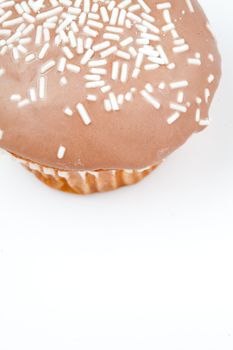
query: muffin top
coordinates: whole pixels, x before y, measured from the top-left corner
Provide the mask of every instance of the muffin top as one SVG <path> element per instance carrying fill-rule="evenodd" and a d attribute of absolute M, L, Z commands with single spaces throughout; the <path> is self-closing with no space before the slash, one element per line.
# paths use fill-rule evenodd
<path fill-rule="evenodd" d="M 142 0 L 40 0 L 34 1 L 2 0 L 0 4 L 0 147 L 21 158 L 46 166 L 64 170 L 137 169 L 158 163 L 166 156 L 186 141 L 192 133 L 200 131 L 209 124 L 208 110 L 220 78 L 220 59 L 215 40 L 209 29 L 208 21 L 196 0 L 168 1 Z"/>

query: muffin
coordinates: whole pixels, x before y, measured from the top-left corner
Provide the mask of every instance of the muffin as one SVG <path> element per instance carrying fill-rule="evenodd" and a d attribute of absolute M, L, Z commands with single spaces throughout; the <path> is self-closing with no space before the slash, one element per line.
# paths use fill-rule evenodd
<path fill-rule="evenodd" d="M 202 131 L 210 122 L 208 111 L 221 76 L 220 57 L 215 40 L 210 30 L 207 18 L 196 0 L 168 1 L 136 0 L 26 0 L 21 2 L 17 0 L 2 0 L 0 4 L 0 147 L 17 159 L 43 182 L 56 189 L 81 194 L 106 191 L 138 182 L 155 168 L 172 152 L 184 143 L 193 133 Z"/>

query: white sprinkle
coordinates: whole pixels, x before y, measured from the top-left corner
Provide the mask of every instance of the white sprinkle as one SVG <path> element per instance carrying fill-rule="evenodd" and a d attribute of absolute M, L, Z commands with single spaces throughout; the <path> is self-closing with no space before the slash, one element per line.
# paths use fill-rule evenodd
<path fill-rule="evenodd" d="M 35 59 L 35 54 L 32 53 L 32 54 L 27 55 L 25 58 L 25 62 L 29 63 Z"/>
<path fill-rule="evenodd" d="M 24 11 L 21 6 L 21 5 L 17 3 L 15 6 L 15 9 L 19 15 L 21 15 L 25 12 Z"/>
<path fill-rule="evenodd" d="M 22 35 L 25 36 L 32 32 L 34 30 L 35 26 L 34 24 L 30 24 L 23 30 Z"/>
<path fill-rule="evenodd" d="M 149 6 L 142 0 L 138 0 L 138 2 L 147 14 L 151 12 L 151 10 Z"/>
<path fill-rule="evenodd" d="M 72 15 L 68 15 L 60 24 L 57 28 L 56 31 L 58 33 L 68 27 L 73 20 L 73 16 Z"/>
<path fill-rule="evenodd" d="M 26 45 L 32 42 L 32 40 L 29 36 L 28 38 L 23 38 L 19 40 L 19 43 L 23 45 Z"/>
<path fill-rule="evenodd" d="M 88 62 L 88 66 L 91 67 L 95 67 L 102 66 L 107 64 L 107 60 L 105 59 L 101 59 L 103 60 L 93 60 Z"/>
<path fill-rule="evenodd" d="M 74 56 L 74 55 L 70 49 L 68 49 L 70 48 L 66 46 L 62 48 L 62 49 L 64 53 L 68 59 L 72 59 Z"/>
<path fill-rule="evenodd" d="M 207 87 L 205 90 L 205 102 L 208 103 L 209 102 L 210 92 L 210 91 Z"/>
<path fill-rule="evenodd" d="M 59 146 L 57 154 L 57 158 L 60 159 L 62 159 L 64 157 L 66 150 L 66 148 L 65 147 L 61 145 L 62 146 Z"/>
<path fill-rule="evenodd" d="M 132 76 L 132 78 L 137 79 L 140 73 L 140 69 L 139 68 L 135 68 L 133 71 Z"/>
<path fill-rule="evenodd" d="M 146 13 L 142 13 L 141 16 L 141 17 L 147 21 L 152 23 L 156 21 L 155 20 L 154 17 L 151 16 Z"/>
<path fill-rule="evenodd" d="M 101 91 L 102 93 L 106 93 L 110 91 L 111 90 L 111 86 L 110 85 L 106 85 L 102 87 L 101 86 Z"/>
<path fill-rule="evenodd" d="M 130 47 L 128 50 L 131 55 L 131 56 L 135 58 L 137 56 L 137 52 L 134 47 Z"/>
<path fill-rule="evenodd" d="M 112 78 L 113 80 L 117 80 L 118 79 L 119 69 L 119 63 L 118 61 L 114 61 L 112 64 Z"/>
<path fill-rule="evenodd" d="M 122 105 L 124 102 L 124 95 L 123 94 L 119 94 L 117 97 L 117 100 L 118 104 Z"/>
<path fill-rule="evenodd" d="M 21 4 L 22 9 L 23 7 L 24 12 L 29 13 L 27 14 L 31 13 L 30 7 L 28 5 L 26 1 L 22 1 Z"/>
<path fill-rule="evenodd" d="M 7 20 L 10 16 L 11 17 L 13 12 L 9 10 L 10 11 L 5 12 L 0 18 L 0 24 Z"/>
<path fill-rule="evenodd" d="M 131 22 L 139 23 L 143 22 L 142 21 L 141 17 L 140 17 L 135 14 L 131 12 L 127 12 L 127 15 L 126 16 L 131 20 L 133 21 Z"/>
<path fill-rule="evenodd" d="M 24 46 L 20 45 L 17 46 L 18 51 L 24 54 L 26 54 L 28 51 Z"/>
<path fill-rule="evenodd" d="M 64 113 L 68 116 L 72 116 L 73 115 L 73 111 L 69 108 L 71 107 L 65 107 L 63 110 Z"/>
<path fill-rule="evenodd" d="M 10 100 L 15 102 L 19 102 L 21 99 L 21 95 L 17 94 L 14 94 L 10 96 Z"/>
<path fill-rule="evenodd" d="M 36 34 L 35 41 L 36 46 L 40 46 L 41 44 L 42 37 L 43 27 L 40 25 L 39 25 L 36 30 Z"/>
<path fill-rule="evenodd" d="M 40 70 L 41 74 L 44 74 L 45 73 L 53 67 L 54 67 L 56 63 L 54 60 L 50 60 L 46 62 L 46 63 L 42 65 Z"/>
<path fill-rule="evenodd" d="M 113 46 L 105 50 L 100 52 L 100 56 L 103 58 L 107 57 L 108 56 L 109 56 L 116 51 L 117 51 L 117 47 L 115 46 Z"/>
<path fill-rule="evenodd" d="M 211 73 L 208 77 L 208 83 L 211 84 L 215 79 L 214 75 L 212 74 Z"/>
<path fill-rule="evenodd" d="M 25 13 L 24 12 L 23 17 L 26 21 L 30 23 L 34 23 L 36 19 L 34 19 L 36 18 L 31 15 L 27 13 Z"/>
<path fill-rule="evenodd" d="M 116 4 L 117 3 L 113 0 L 111 0 L 108 5 L 108 10 L 111 11 L 112 11 Z"/>
<path fill-rule="evenodd" d="M 128 7 L 129 4 L 131 4 L 132 0 L 125 0 L 121 1 L 118 5 L 118 8 L 122 9 Z"/>
<path fill-rule="evenodd" d="M 105 99 L 104 102 L 104 107 L 107 112 L 110 112 L 112 109 L 111 102 L 107 99 Z"/>
<path fill-rule="evenodd" d="M 148 82 L 145 86 L 145 89 L 148 91 L 146 92 L 153 93 L 154 90 L 152 85 L 149 83 Z"/>
<path fill-rule="evenodd" d="M 23 18 L 24 17 L 19 17 L 8 21 L 4 21 L 2 25 L 4 28 L 5 26 L 5 28 L 14 26 L 18 24 L 21 24 L 21 28 L 26 27 L 26 24 L 22 22 L 24 21 Z M 22 25 L 23 23 L 23 27 Z"/>
<path fill-rule="evenodd" d="M 112 92 L 109 93 L 109 98 L 111 103 L 112 109 L 115 111 L 119 110 L 119 105 L 118 105 L 116 97 L 114 93 Z"/>
<path fill-rule="evenodd" d="M 39 96 L 42 100 L 43 99 L 45 98 L 46 82 L 45 76 L 44 78 L 43 76 L 39 78 Z"/>
<path fill-rule="evenodd" d="M 162 46 L 161 45 L 157 45 L 156 48 L 159 53 L 165 64 L 168 64 L 169 62 L 168 58 Z"/>
<path fill-rule="evenodd" d="M 145 39 L 147 39 L 151 41 L 160 41 L 160 37 L 158 35 L 149 33 L 141 33 L 141 37 Z"/>
<path fill-rule="evenodd" d="M 128 60 L 130 60 L 130 54 L 126 52 L 121 50 L 117 50 L 116 55 L 118 57 Z"/>
<path fill-rule="evenodd" d="M 84 12 L 88 13 L 90 10 L 90 0 L 84 0 Z"/>
<path fill-rule="evenodd" d="M 87 100 L 90 101 L 97 101 L 97 96 L 92 94 L 88 94 L 87 96 Z"/>
<path fill-rule="evenodd" d="M 173 23 L 169 23 L 165 25 L 162 27 L 163 32 L 167 32 L 172 30 L 176 28 L 175 27 Z"/>
<path fill-rule="evenodd" d="M 170 84 L 171 89 L 177 89 L 181 88 L 186 87 L 190 84 L 187 83 L 189 82 L 185 80 L 183 81 L 179 81 L 171 83 Z"/>
<path fill-rule="evenodd" d="M 65 57 L 61 57 L 59 60 L 57 67 L 58 72 L 64 72 L 66 64 L 66 59 Z"/>
<path fill-rule="evenodd" d="M 192 65 L 201 65 L 201 60 L 196 58 L 188 58 L 188 63 Z"/>
<path fill-rule="evenodd" d="M 82 103 L 78 103 L 76 106 L 76 108 L 80 115 L 84 123 L 84 124 L 89 125 L 91 123 L 91 119 L 87 111 L 83 105 Z"/>
<path fill-rule="evenodd" d="M 117 22 L 118 17 L 119 13 L 119 9 L 116 7 L 115 7 L 112 12 L 112 14 L 110 20 L 110 25 L 115 25 Z"/>
<path fill-rule="evenodd" d="M 13 49 L 13 57 L 15 61 L 16 59 L 16 61 L 20 59 L 18 58 L 20 58 L 18 49 L 15 47 Z"/>
<path fill-rule="evenodd" d="M 15 33 L 11 36 L 11 37 L 7 39 L 6 43 L 9 45 L 9 44 L 14 42 L 18 40 L 21 35 L 21 32 L 17 32 Z"/>
<path fill-rule="evenodd" d="M 75 35 L 73 31 L 69 31 L 68 34 L 69 39 L 70 43 L 70 45 L 73 49 L 74 48 L 78 45 L 77 44 Z"/>
<path fill-rule="evenodd" d="M 187 108 L 183 105 L 182 105 L 175 103 L 170 103 L 170 108 L 183 113 L 187 112 Z"/>
<path fill-rule="evenodd" d="M 191 0 L 186 0 L 187 8 L 188 6 L 189 11 L 193 13 L 194 11 L 194 10 Z"/>
<path fill-rule="evenodd" d="M 183 103 L 184 97 L 184 92 L 183 91 L 179 91 L 177 95 L 177 101 L 179 104 Z"/>
<path fill-rule="evenodd" d="M 68 79 L 67 81 L 66 76 L 65 78 L 64 76 L 60 78 L 59 83 L 61 87 L 62 87 L 68 84 Z"/>
<path fill-rule="evenodd" d="M 85 49 L 89 49 L 92 48 L 93 40 L 92 38 L 88 37 L 85 41 L 84 45 Z"/>
<path fill-rule="evenodd" d="M 104 39 L 112 40 L 114 41 L 118 41 L 120 40 L 120 36 L 118 34 L 110 33 L 104 33 L 103 36 Z"/>
<path fill-rule="evenodd" d="M 142 23 L 145 27 L 151 31 L 156 34 L 159 34 L 160 32 L 160 30 L 154 25 L 146 20 L 143 20 Z"/>
<path fill-rule="evenodd" d="M 91 68 L 90 71 L 90 73 L 96 74 L 105 75 L 107 74 L 107 70 L 102 68 Z"/>
<path fill-rule="evenodd" d="M 102 80 L 98 80 L 100 81 L 92 81 L 88 82 L 85 84 L 86 88 L 94 88 L 101 87 L 105 85 L 105 82 Z"/>
<path fill-rule="evenodd" d="M 199 125 L 202 126 L 208 126 L 209 125 L 211 121 L 208 119 L 202 119 L 199 121 Z"/>
<path fill-rule="evenodd" d="M 0 35 L 6 37 L 7 37 L 11 34 L 11 30 L 7 29 L 0 29 Z"/>
<path fill-rule="evenodd" d="M 125 20 L 125 25 L 127 29 L 131 29 L 132 27 L 132 22 L 128 19 Z"/>
<path fill-rule="evenodd" d="M 36 102 L 37 98 L 36 96 L 36 92 L 35 88 L 30 88 L 29 91 L 29 95 L 32 102 Z"/>
<path fill-rule="evenodd" d="M 84 50 L 83 43 L 83 39 L 82 38 L 78 38 L 77 41 L 77 53 L 79 54 L 83 54 Z"/>
<path fill-rule="evenodd" d="M 125 23 L 126 14 L 127 14 L 126 10 L 122 9 L 121 9 L 118 19 L 118 24 L 119 26 L 123 26 Z"/>
<path fill-rule="evenodd" d="M 173 52 L 178 53 L 182 53 L 189 50 L 189 47 L 186 43 L 185 45 L 174 47 L 173 48 Z"/>
<path fill-rule="evenodd" d="M 30 100 L 29 99 L 25 99 L 19 102 L 18 103 L 18 107 L 21 108 L 26 106 L 30 104 Z"/>
<path fill-rule="evenodd" d="M 27 48 L 22 45 L 18 45 L 17 47 L 18 51 L 24 54 L 25 54 L 29 51 L 26 49 Z"/>
<path fill-rule="evenodd" d="M 131 92 L 129 92 L 125 94 L 125 100 L 128 102 L 132 101 L 133 96 Z"/>
<path fill-rule="evenodd" d="M 5 71 L 5 69 L 1 68 L 0 69 L 0 77 L 4 75 Z"/>
<path fill-rule="evenodd" d="M 180 113 L 178 112 L 176 112 L 170 116 L 167 120 L 167 122 L 169 125 L 173 123 L 180 117 Z"/>
<path fill-rule="evenodd" d="M 111 45 L 109 41 L 105 41 L 99 44 L 94 45 L 92 48 L 95 52 L 100 51 L 104 49 L 105 49 Z"/>
<path fill-rule="evenodd" d="M 115 33 L 123 33 L 123 28 L 121 28 L 117 26 L 106 26 L 105 30 L 106 28 L 106 32 L 107 31 Z"/>
<path fill-rule="evenodd" d="M 60 13 L 64 10 L 63 9 L 60 5 L 60 7 L 57 7 L 53 9 L 49 10 L 48 11 L 37 14 L 36 18 L 37 20 L 41 20 L 51 17 Z"/>
<path fill-rule="evenodd" d="M 84 65 L 90 60 L 94 53 L 95 52 L 91 49 L 90 49 L 87 51 L 86 52 L 82 58 L 80 62 L 83 66 Z"/>
<path fill-rule="evenodd" d="M 88 74 L 83 77 L 87 80 L 93 81 L 97 81 L 101 80 L 101 76 L 100 75 Z"/>
<path fill-rule="evenodd" d="M 196 111 L 195 116 L 195 121 L 198 122 L 200 121 L 201 115 L 201 111 L 199 107 Z"/>
<path fill-rule="evenodd" d="M 67 67 L 67 70 L 73 73 L 79 73 L 80 71 L 80 67 L 78 65 L 72 64 L 67 64 L 66 69 Z"/>
<path fill-rule="evenodd" d="M 123 63 L 122 65 L 121 74 L 121 81 L 122 83 L 126 83 L 128 75 L 128 65 L 127 63 Z"/>
<path fill-rule="evenodd" d="M 4 131 L 0 129 L 0 140 L 2 140 L 4 135 Z"/>
<path fill-rule="evenodd" d="M 44 40 L 45 42 L 49 42 L 50 40 L 50 32 L 48 28 L 44 28 L 43 32 L 44 36 Z"/>
<path fill-rule="evenodd" d="M 87 22 L 87 24 L 88 26 L 100 29 L 102 29 L 104 25 L 103 24 L 103 23 L 93 20 L 89 19 Z"/>
<path fill-rule="evenodd" d="M 208 57 L 208 59 L 212 62 L 214 62 L 214 58 L 213 54 L 209 54 Z"/>
<path fill-rule="evenodd" d="M 92 29 L 87 26 L 85 26 L 83 30 L 84 32 L 90 36 L 95 38 L 96 36 L 97 38 L 98 33 L 99 32 Z"/>
<path fill-rule="evenodd" d="M 127 46 L 132 43 L 134 39 L 133 38 L 131 35 L 130 37 L 129 37 L 125 39 L 120 42 L 120 45 L 123 47 Z"/>
<path fill-rule="evenodd" d="M 135 67 L 138 68 L 140 68 L 142 64 L 144 55 L 142 54 L 144 53 L 139 52 L 136 59 L 135 63 Z"/>
<path fill-rule="evenodd" d="M 84 12 L 82 12 L 79 17 L 79 21 L 78 22 L 79 26 L 82 26 L 80 27 L 84 26 L 84 25 L 86 21 L 87 14 Z"/>
<path fill-rule="evenodd" d="M 45 43 L 40 52 L 39 53 L 38 57 L 40 58 L 38 59 L 43 59 L 45 56 L 48 50 L 50 45 L 48 44 L 50 43 Z"/>
<path fill-rule="evenodd" d="M 160 107 L 160 103 L 152 96 L 145 90 L 141 90 L 143 91 L 140 91 L 140 94 L 152 105 L 155 109 L 159 109 Z"/>
<path fill-rule="evenodd" d="M 102 17 L 103 22 L 106 23 L 109 21 L 109 18 L 107 10 L 104 6 L 100 8 L 100 12 Z"/>

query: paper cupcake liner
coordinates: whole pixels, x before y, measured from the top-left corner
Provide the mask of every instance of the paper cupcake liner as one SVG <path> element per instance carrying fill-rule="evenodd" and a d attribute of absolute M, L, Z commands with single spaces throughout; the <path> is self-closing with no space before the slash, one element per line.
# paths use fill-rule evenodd
<path fill-rule="evenodd" d="M 34 174 L 37 178 L 47 185 L 58 190 L 79 194 L 89 194 L 97 192 L 103 192 L 113 190 L 123 186 L 135 184 L 141 180 L 159 165 L 154 165 L 141 169 L 102 170 L 90 171 L 61 171 L 56 169 L 45 167 L 40 165 L 17 157 L 11 154 L 12 157 L 23 165 L 28 170 Z"/>

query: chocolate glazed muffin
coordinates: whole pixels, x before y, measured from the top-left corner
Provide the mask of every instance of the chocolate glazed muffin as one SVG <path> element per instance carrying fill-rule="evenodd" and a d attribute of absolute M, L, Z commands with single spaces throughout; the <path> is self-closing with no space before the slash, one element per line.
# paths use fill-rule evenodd
<path fill-rule="evenodd" d="M 220 58 L 214 38 L 202 9 L 196 0 L 169 1 L 135 0 L 104 1 L 96 0 L 28 0 L 21 2 L 17 0 L 2 0 L 0 4 L 0 147 L 19 160 L 42 181 L 57 189 L 83 194 L 104 191 L 135 183 L 153 170 L 166 157 L 186 141 L 193 133 L 203 130 L 210 122 L 208 111 L 220 78 Z"/>

